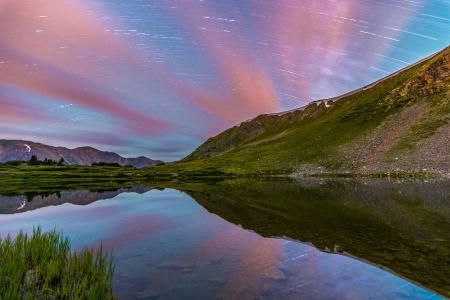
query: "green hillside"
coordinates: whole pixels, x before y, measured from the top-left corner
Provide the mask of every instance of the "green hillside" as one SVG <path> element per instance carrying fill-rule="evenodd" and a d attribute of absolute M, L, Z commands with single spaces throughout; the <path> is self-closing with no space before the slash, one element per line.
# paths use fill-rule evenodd
<path fill-rule="evenodd" d="M 334 101 L 321 101 L 313 102 L 305 108 L 282 114 L 262 115 L 229 129 L 218 135 L 209 139 L 191 154 L 179 162 L 160 169 L 162 171 L 179 171 L 210 170 L 219 172 L 241 174 L 258 174 L 265 173 L 280 174 L 295 173 L 299 174 L 338 173 L 420 172 L 433 173 L 448 176 L 450 171 L 450 127 L 448 123 L 450 116 L 450 46 L 430 58 L 363 90 Z"/>
<path fill-rule="evenodd" d="M 107 174 L 95 174 L 103 178 L 118 177 L 122 180 L 131 180 L 134 175 L 139 180 L 170 180 L 174 177 L 212 177 L 232 175 L 259 175 L 266 174 L 301 175 L 374 174 L 405 176 L 416 174 L 450 177 L 450 59 L 450 46 L 433 56 L 372 84 L 343 96 L 314 102 L 305 107 L 283 113 L 262 115 L 233 127 L 208 140 L 179 162 L 142 169 L 137 173 L 112 172 Z M 36 169 L 32 175 L 25 167 L 0 166 L 0 180 L 11 182 L 11 190 L 15 189 L 19 178 L 24 180 L 31 176 L 36 180 L 40 178 L 49 181 L 49 173 Z M 74 178 L 72 169 L 61 169 L 62 174 L 52 173 L 55 177 Z M 90 168 L 82 170 L 90 174 L 97 171 Z"/>

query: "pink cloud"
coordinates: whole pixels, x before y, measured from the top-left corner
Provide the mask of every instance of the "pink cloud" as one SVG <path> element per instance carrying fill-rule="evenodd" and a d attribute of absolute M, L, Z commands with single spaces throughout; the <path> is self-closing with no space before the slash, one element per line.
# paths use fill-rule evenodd
<path fill-rule="evenodd" d="M 42 73 L 38 75 L 32 73 L 34 60 L 18 52 L 12 53 L 3 47 L 0 52 L 9 62 L 2 67 L 4 70 L 0 74 L 0 81 L 3 83 L 32 91 L 40 94 L 78 104 L 101 111 L 126 120 L 133 120 L 133 123 L 143 128 L 136 132 L 144 132 L 147 134 L 160 134 L 166 127 L 167 123 L 150 116 L 142 112 L 133 111 L 119 100 L 99 92 L 84 88 L 84 86 L 90 86 L 90 83 L 75 75 L 57 69 L 50 65 L 41 62 L 39 70 Z M 4 100 L 0 99 L 3 103 Z"/>

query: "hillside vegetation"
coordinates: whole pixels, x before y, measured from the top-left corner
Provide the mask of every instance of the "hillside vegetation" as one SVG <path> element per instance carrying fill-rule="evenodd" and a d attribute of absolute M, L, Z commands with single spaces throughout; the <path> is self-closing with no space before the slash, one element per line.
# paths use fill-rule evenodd
<path fill-rule="evenodd" d="M 94 178 L 130 180 L 135 176 L 140 180 L 167 180 L 197 177 L 223 177 L 239 175 L 249 176 L 270 175 L 319 176 L 342 175 L 375 175 L 403 177 L 413 175 L 450 177 L 450 47 L 433 56 L 358 90 L 336 98 L 317 101 L 299 109 L 281 113 L 262 115 L 233 127 L 209 139 L 188 156 L 176 163 L 166 164 L 146 158 L 151 164 L 137 173 L 108 170 L 99 172 L 90 167 L 59 169 L 49 177 L 49 173 L 37 168 L 0 166 L 0 180 L 10 182 L 7 189 L 15 190 L 19 179 L 27 181 L 31 175 L 34 181 L 42 179 L 52 181 L 50 177 L 59 178 L 64 177 L 73 181 L 90 180 Z M 32 142 L 0 140 L 0 160 L 18 153 L 26 158 L 13 158 L 24 161 L 34 152 L 41 161 L 45 156 L 56 161 L 63 156 L 65 163 L 90 164 L 94 161 L 116 162 L 110 158 L 94 159 L 98 150 L 82 147 L 95 152 L 83 153 L 83 162 L 72 162 L 69 154 L 55 157 L 43 155 L 41 149 L 50 147 Z M 119 160 L 118 164 L 133 164 L 130 159 Z M 119 156 L 115 153 L 103 152 L 109 155 Z M 72 174 L 75 169 L 81 174 Z M 56 149 L 68 149 L 60 147 L 51 147 Z M 138 163 L 138 168 L 146 165 Z M 83 172 L 87 172 L 89 176 L 84 176 Z"/>
<path fill-rule="evenodd" d="M 450 46 L 432 57 L 378 83 L 351 95 L 328 101 L 316 101 L 304 108 L 280 114 L 262 115 L 229 129 L 218 135 L 209 139 L 192 153 L 178 163 L 159 170 L 188 172 L 199 169 L 210 169 L 225 173 L 246 174 L 288 174 L 353 173 L 373 174 L 383 172 L 416 172 L 431 173 L 449 176 L 450 164 L 450 127 L 448 123 L 450 116 Z"/>

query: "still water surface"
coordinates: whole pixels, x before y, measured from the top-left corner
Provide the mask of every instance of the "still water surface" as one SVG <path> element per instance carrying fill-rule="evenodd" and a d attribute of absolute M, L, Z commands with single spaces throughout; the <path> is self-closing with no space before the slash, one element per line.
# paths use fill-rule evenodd
<path fill-rule="evenodd" d="M 21 213 L 0 215 L 0 236 L 4 237 L 8 232 L 13 236 L 21 229 L 31 232 L 33 226 L 41 225 L 44 230 L 63 229 L 64 234 L 70 238 L 73 248 L 96 247 L 101 241 L 106 250 L 113 249 L 116 266 L 114 287 L 119 299 L 442 299 L 433 293 L 381 269 L 344 255 L 322 252 L 309 245 L 283 238 L 266 238 L 228 222 L 215 214 L 210 213 L 187 194 L 171 189 L 160 191 L 141 187 L 130 193 L 114 193 L 103 196 L 109 200 L 101 200 L 82 206 L 66 203 L 56 206 L 49 206 Z M 10 212 L 22 206 L 20 197 L 0 197 L 3 207 L 7 206 Z M 53 199 L 70 198 L 69 194 L 87 194 L 79 191 L 67 193 Z M 30 201 L 22 210 L 34 203 Z"/>

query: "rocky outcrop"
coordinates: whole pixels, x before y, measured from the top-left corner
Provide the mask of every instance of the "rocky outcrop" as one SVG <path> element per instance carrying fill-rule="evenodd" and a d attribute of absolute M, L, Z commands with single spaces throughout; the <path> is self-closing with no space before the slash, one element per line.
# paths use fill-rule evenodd
<path fill-rule="evenodd" d="M 377 127 L 372 131 L 363 136 L 358 137 L 351 143 L 342 146 L 339 151 L 348 158 L 347 163 L 339 172 L 375 173 L 384 172 L 429 172 L 436 173 L 450 178 L 450 123 L 450 47 L 436 56 L 416 75 L 398 88 L 393 90 L 381 103 L 391 107 L 397 105 L 401 102 L 405 103 L 399 112 L 388 117 Z"/>
<path fill-rule="evenodd" d="M 220 166 L 226 163 L 226 170 L 233 172 L 265 174 L 301 173 L 307 175 L 323 173 L 362 173 L 366 174 L 385 173 L 433 173 L 450 178 L 450 47 L 365 87 L 335 98 L 316 101 L 298 109 L 274 114 L 262 115 L 231 128 L 208 140 L 183 160 L 185 161 L 201 159 L 212 165 Z"/>
<path fill-rule="evenodd" d="M 444 54 L 438 57 L 424 70 L 419 73 L 416 77 L 405 84 L 400 94 L 403 96 L 410 94 L 416 94 L 420 96 L 424 96 L 431 95 L 442 92 L 450 82 L 450 51 L 449 53 L 450 48 L 447 48 L 444 52 Z"/>

